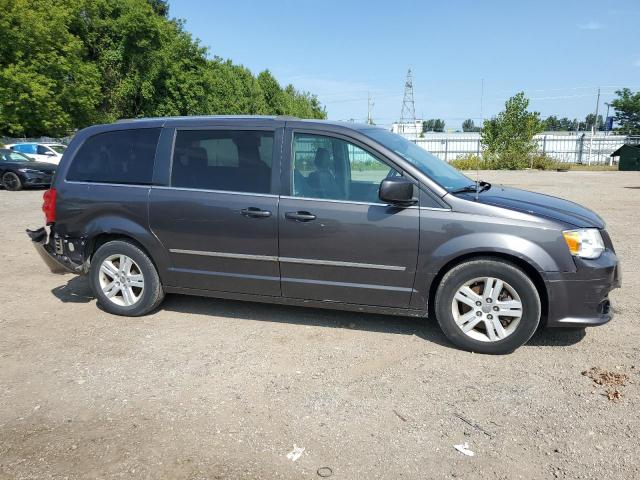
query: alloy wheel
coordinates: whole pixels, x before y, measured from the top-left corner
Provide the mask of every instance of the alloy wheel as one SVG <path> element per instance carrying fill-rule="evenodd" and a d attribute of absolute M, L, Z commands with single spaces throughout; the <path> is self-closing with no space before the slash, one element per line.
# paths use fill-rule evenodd
<path fill-rule="evenodd" d="M 107 298 L 116 305 L 129 307 L 134 305 L 141 299 L 144 289 L 144 277 L 140 268 L 134 260 L 126 255 L 120 254 L 108 256 L 102 263 L 100 267 L 99 278 L 100 287 Z"/>
<path fill-rule="evenodd" d="M 496 342 L 504 339 L 513 333 L 520 323 L 523 313 L 523 307 L 521 299 L 517 292 L 510 284 L 498 278 L 488 277 L 479 277 L 466 282 L 458 288 L 452 302 L 452 310 L 454 321 L 464 334 L 476 340 L 486 342 Z"/>

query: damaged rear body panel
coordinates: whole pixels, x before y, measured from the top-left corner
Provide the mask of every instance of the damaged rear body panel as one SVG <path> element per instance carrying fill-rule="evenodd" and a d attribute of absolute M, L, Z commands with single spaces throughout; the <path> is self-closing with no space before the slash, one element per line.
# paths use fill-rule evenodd
<path fill-rule="evenodd" d="M 55 233 L 53 227 L 48 231 L 46 227 L 42 227 L 36 230 L 31 230 L 27 229 L 27 234 L 31 239 L 34 247 L 52 273 L 59 274 L 69 273 L 84 274 L 88 272 L 88 261 L 85 260 L 84 255 L 86 240 L 85 238 L 64 238 Z"/>

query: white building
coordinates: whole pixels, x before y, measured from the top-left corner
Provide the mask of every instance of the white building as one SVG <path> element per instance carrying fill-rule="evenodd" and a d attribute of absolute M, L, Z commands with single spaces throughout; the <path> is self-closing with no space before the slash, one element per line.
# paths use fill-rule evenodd
<path fill-rule="evenodd" d="M 401 123 L 397 122 L 392 124 L 391 132 L 395 133 L 410 136 L 419 136 L 422 132 L 423 120 L 416 120 L 412 123 Z"/>

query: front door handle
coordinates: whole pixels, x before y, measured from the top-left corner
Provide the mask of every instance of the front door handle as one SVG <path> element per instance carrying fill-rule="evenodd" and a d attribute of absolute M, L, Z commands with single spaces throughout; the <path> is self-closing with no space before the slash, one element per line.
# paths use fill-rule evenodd
<path fill-rule="evenodd" d="M 316 216 L 306 211 L 300 211 L 296 212 L 285 212 L 285 218 L 301 222 L 306 222 L 311 221 L 316 219 Z"/>
<path fill-rule="evenodd" d="M 246 217 L 253 218 L 263 218 L 270 217 L 272 213 L 270 211 L 259 209 L 261 208 L 254 207 L 250 207 L 241 210 L 242 215 Z"/>

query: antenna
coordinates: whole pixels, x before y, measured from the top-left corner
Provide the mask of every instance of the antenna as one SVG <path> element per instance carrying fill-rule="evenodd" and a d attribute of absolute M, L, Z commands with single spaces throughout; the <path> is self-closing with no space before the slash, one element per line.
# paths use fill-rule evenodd
<path fill-rule="evenodd" d="M 484 78 L 482 78 L 481 81 L 480 109 L 481 123 L 481 128 L 483 128 L 484 124 L 483 106 L 484 86 Z M 479 154 L 476 158 L 476 191 L 475 198 L 477 202 L 479 193 L 479 169 L 480 157 Z"/>
<path fill-rule="evenodd" d="M 405 84 L 403 100 L 400 119 L 400 125 L 405 125 L 410 122 L 415 128 L 416 119 L 413 88 L 412 73 L 411 68 L 409 68 L 407 74 Z"/>

